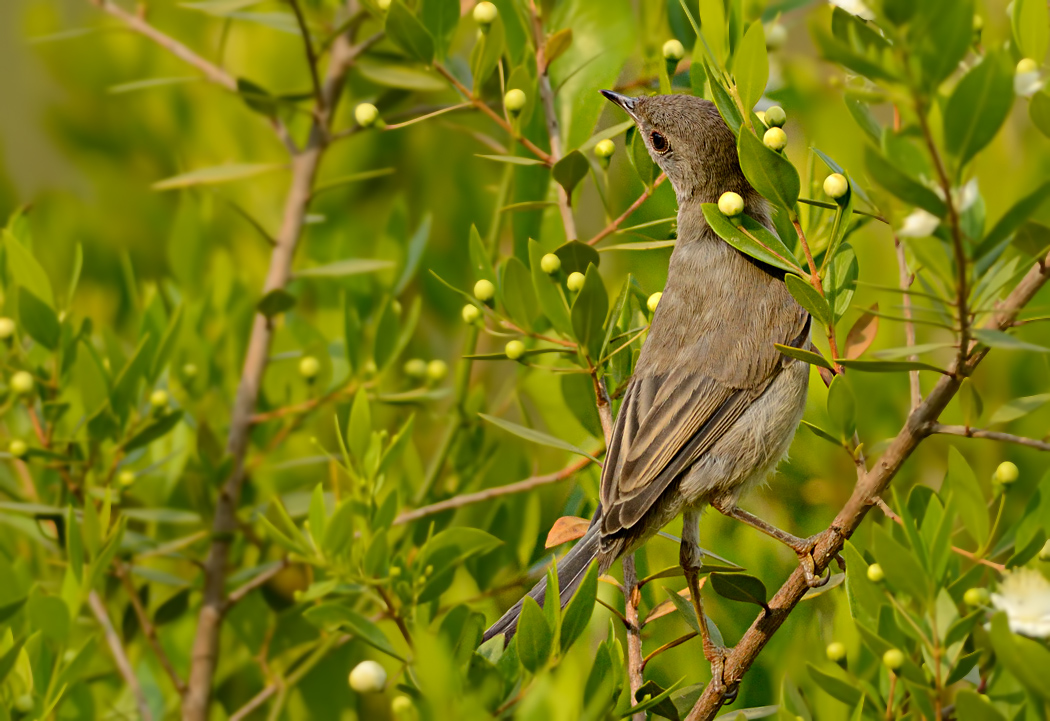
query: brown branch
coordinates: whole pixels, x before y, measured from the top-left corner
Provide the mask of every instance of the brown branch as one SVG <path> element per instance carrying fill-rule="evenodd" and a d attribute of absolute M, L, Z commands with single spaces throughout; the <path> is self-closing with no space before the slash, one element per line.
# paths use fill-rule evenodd
<path fill-rule="evenodd" d="M 920 406 L 910 413 L 902 429 L 882 456 L 856 485 L 850 499 L 837 515 L 829 528 L 819 535 L 813 553 L 814 573 L 822 573 L 841 550 L 845 542 L 857 529 L 868 511 L 899 471 L 902 465 L 925 437 L 930 423 L 934 423 L 957 392 L 962 378 L 972 373 L 988 352 L 988 348 L 978 348 L 965 362 L 955 361 L 952 365 L 953 375 L 942 376 Z M 798 567 L 769 602 L 769 608 L 757 618 L 728 656 L 725 666 L 726 690 L 720 690 L 711 685 L 707 687 L 687 717 L 687 721 L 706 721 L 713 718 L 727 699 L 728 690 L 734 688 L 775 633 L 781 627 L 808 589 L 803 570 Z M 1050 277 L 1050 256 L 1046 256 L 1031 269 L 1002 303 L 987 327 L 1001 330 L 1009 327 L 1019 312 L 1043 286 Z"/>
<path fill-rule="evenodd" d="M 586 242 L 589 245 L 595 245 L 603 239 L 617 231 L 622 224 L 653 194 L 655 190 L 666 178 L 666 174 L 662 173 L 654 180 L 652 185 L 646 188 L 643 192 L 621 215 L 611 222 L 594 236 Z"/>
<path fill-rule="evenodd" d="M 287 0 L 292 9 L 303 41 L 307 64 L 310 74 L 316 108 L 320 111 L 324 110 L 327 100 L 324 95 L 317 67 L 317 58 L 303 12 L 298 0 Z"/>
<path fill-rule="evenodd" d="M 636 695 L 643 684 L 643 673 L 645 662 L 642 649 L 641 628 L 639 622 L 639 607 L 641 596 L 636 570 L 635 555 L 633 552 L 623 556 L 622 563 L 623 570 L 628 663 L 628 678 L 631 691 L 631 706 L 638 702 Z M 641 711 L 632 715 L 633 721 L 645 721 L 647 715 Z"/>
<path fill-rule="evenodd" d="M 119 561 L 116 565 L 116 574 L 124 587 L 144 635 L 157 658 L 180 696 L 186 693 L 186 685 L 176 671 L 170 659 L 160 643 L 155 625 L 150 620 L 141 602 L 138 592 L 129 576 L 127 567 Z"/>
<path fill-rule="evenodd" d="M 260 573 L 229 594 L 226 600 L 225 610 L 227 610 L 242 600 L 255 590 L 261 587 L 283 570 L 289 565 L 288 558 L 283 558 L 276 565 Z"/>
<path fill-rule="evenodd" d="M 916 343 L 916 333 L 911 306 L 911 294 L 907 292 L 914 281 L 914 275 L 909 272 L 903 245 L 895 232 L 894 241 L 899 273 L 899 285 L 902 292 L 903 316 L 907 319 L 904 325 L 906 345 L 912 348 Z M 918 407 L 922 400 L 919 378 L 919 371 L 909 371 L 910 394 L 912 411 Z M 918 361 L 918 356 L 909 356 L 909 360 Z"/>
<path fill-rule="evenodd" d="M 592 462 L 588 458 L 584 458 L 554 473 L 533 476 L 512 484 L 485 489 L 477 492 L 459 495 L 439 502 L 401 513 L 393 522 L 394 525 L 402 525 L 435 514 L 502 496 L 526 492 L 535 488 L 565 480 Z"/>
<path fill-rule="evenodd" d="M 101 626 L 115 663 L 119 672 L 132 692 L 141 717 L 145 721 L 152 721 L 153 717 L 143 691 L 125 652 L 120 639 L 112 624 L 107 611 L 96 591 L 91 591 L 88 597 L 88 601 L 93 613 Z"/>
<path fill-rule="evenodd" d="M 1021 445 L 1043 451 L 1050 451 L 1050 443 L 1044 441 L 998 432 L 958 425 L 946 425 L 935 423 L 928 427 L 927 432 L 933 434 L 940 434 L 962 436 L 972 438 L 981 438 Z"/>

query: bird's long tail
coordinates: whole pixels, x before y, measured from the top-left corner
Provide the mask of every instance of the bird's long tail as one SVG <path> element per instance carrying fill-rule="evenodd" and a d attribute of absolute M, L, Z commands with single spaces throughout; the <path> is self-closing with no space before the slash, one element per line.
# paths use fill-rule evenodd
<path fill-rule="evenodd" d="M 601 509 L 599 508 L 585 534 L 569 552 L 566 556 L 559 561 L 557 565 L 561 607 L 566 605 L 585 576 L 590 565 L 600 554 L 600 525 Z M 523 604 L 523 597 L 484 633 L 483 642 L 503 633 L 508 641 L 514 635 Z M 545 575 L 526 595 L 532 598 L 542 607 L 544 601 L 547 583 Z"/>

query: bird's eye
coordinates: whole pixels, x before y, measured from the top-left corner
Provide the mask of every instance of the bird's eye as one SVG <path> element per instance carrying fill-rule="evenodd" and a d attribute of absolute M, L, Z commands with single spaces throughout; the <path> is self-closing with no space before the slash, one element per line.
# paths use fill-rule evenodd
<path fill-rule="evenodd" d="M 652 131 L 650 138 L 652 147 L 657 152 L 662 154 L 668 152 L 670 145 L 664 136 L 658 132 Z"/>

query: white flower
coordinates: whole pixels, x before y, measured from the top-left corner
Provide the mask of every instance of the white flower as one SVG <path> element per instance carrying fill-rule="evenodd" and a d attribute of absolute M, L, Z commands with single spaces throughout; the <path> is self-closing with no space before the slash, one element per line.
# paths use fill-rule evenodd
<path fill-rule="evenodd" d="M 902 237 L 917 238 L 923 238 L 932 235 L 940 223 L 940 220 L 934 215 L 922 209 L 917 209 L 905 218 L 903 226 L 899 230 L 898 235 Z"/>
<path fill-rule="evenodd" d="M 829 0 L 830 4 L 841 8 L 845 11 L 860 17 L 866 20 L 874 20 L 875 16 L 862 0 Z"/>
<path fill-rule="evenodd" d="M 991 594 L 992 605 L 1006 613 L 1011 631 L 1034 638 L 1050 638 L 1050 582 L 1036 570 L 1023 568 L 1006 574 L 1000 583 L 998 592 Z"/>

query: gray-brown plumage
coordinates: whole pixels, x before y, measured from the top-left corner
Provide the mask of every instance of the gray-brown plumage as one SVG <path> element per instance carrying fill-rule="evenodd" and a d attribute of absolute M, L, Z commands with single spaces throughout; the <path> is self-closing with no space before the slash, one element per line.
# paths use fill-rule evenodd
<path fill-rule="evenodd" d="M 558 565 L 562 604 L 568 601 L 594 558 L 604 573 L 626 551 L 634 549 L 680 513 L 688 514 L 683 541 L 695 544 L 697 512 L 708 504 L 731 510 L 742 494 L 764 480 L 786 453 L 804 409 L 809 366 L 778 353 L 775 343 L 804 347 L 809 341 L 810 316 L 791 298 L 780 273 L 741 254 L 716 236 L 704 219 L 700 204 L 717 202 L 722 193 L 734 190 L 745 200 L 745 213 L 771 228 L 769 204 L 750 187 L 739 168 L 734 137 L 711 102 L 687 95 L 632 98 L 602 91 L 634 119 L 654 161 L 665 171 L 676 193 L 678 205 L 678 239 L 670 260 L 667 283 L 619 410 L 609 444 L 601 479 L 600 507 L 587 533 Z M 485 637 L 514 633 L 520 602 L 486 632 Z M 546 585 L 542 582 L 528 594 L 541 603 Z M 683 548 L 683 561 L 696 553 Z"/>

